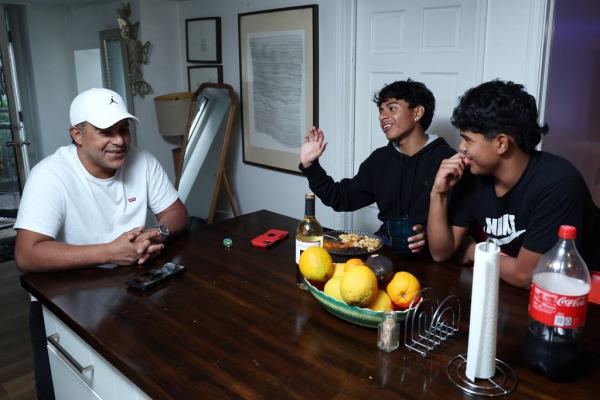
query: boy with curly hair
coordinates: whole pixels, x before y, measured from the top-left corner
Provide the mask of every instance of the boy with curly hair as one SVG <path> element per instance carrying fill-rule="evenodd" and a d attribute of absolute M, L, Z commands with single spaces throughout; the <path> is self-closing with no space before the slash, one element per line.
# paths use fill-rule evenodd
<path fill-rule="evenodd" d="M 542 254 L 546 252 L 556 243 L 559 226 L 565 224 L 577 227 L 577 246 L 589 268 L 600 267 L 599 247 L 593 243 L 600 236 L 600 214 L 581 175 L 571 163 L 558 156 L 534 149 L 549 128 L 538 124 L 538 113 L 535 99 L 519 84 L 495 80 L 470 89 L 461 97 L 451 119 L 453 125 L 460 130 L 461 140 L 458 154 L 442 162 L 431 190 L 428 231 L 430 252 L 435 261 L 443 261 L 454 255 L 464 242 L 469 228 L 473 224 L 480 226 L 488 237 L 494 238 L 501 245 L 500 278 L 515 286 L 529 287 L 533 270 Z M 474 261 L 474 243 L 469 243 L 462 260 Z"/>
<path fill-rule="evenodd" d="M 354 211 L 376 202 L 379 209 L 378 218 L 384 223 L 376 234 L 386 241 L 387 234 L 385 224 L 388 220 L 404 217 L 410 217 L 420 222 L 413 226 L 414 235 L 408 239 L 410 249 L 414 254 L 426 249 L 426 240 L 424 228 L 427 222 L 429 195 L 435 174 L 441 161 L 455 153 L 443 138 L 426 132 L 430 125 L 434 114 L 435 97 L 423 83 L 409 80 L 397 81 L 383 87 L 373 99 L 379 109 L 379 122 L 382 130 L 389 142 L 386 146 L 374 150 L 360 166 L 358 172 L 354 177 L 335 182 L 319 164 L 319 158 L 326 148 L 323 131 L 313 126 L 307 133 L 300 154 L 300 170 L 306 175 L 311 190 L 320 198 L 323 203 L 337 211 Z"/>

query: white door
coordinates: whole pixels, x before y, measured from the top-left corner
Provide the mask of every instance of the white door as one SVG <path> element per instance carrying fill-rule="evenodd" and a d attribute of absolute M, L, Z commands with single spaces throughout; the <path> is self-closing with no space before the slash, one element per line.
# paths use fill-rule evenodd
<path fill-rule="evenodd" d="M 458 147 L 459 137 L 449 120 L 458 98 L 466 89 L 481 81 L 483 58 L 483 37 L 487 1 L 477 0 L 357 0 L 355 141 L 354 156 L 354 173 L 373 150 L 388 143 L 379 125 L 377 108 L 371 99 L 385 84 L 409 78 L 423 82 L 433 93 L 436 99 L 435 116 L 428 132 L 443 136 L 454 147 Z M 377 218 L 378 209 L 375 204 L 353 213 L 353 228 L 373 232 L 379 228 L 380 222 Z"/>

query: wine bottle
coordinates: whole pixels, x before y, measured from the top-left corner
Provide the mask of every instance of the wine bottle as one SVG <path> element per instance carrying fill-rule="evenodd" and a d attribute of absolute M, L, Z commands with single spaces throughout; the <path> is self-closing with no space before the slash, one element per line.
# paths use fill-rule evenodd
<path fill-rule="evenodd" d="M 312 192 L 305 195 L 305 213 L 304 217 L 298 224 L 296 232 L 296 243 L 295 260 L 297 265 L 296 272 L 296 282 L 298 287 L 304 290 L 307 289 L 299 269 L 299 261 L 301 253 L 308 248 L 314 246 L 323 246 L 323 231 L 322 227 L 315 217 L 315 196 Z"/>

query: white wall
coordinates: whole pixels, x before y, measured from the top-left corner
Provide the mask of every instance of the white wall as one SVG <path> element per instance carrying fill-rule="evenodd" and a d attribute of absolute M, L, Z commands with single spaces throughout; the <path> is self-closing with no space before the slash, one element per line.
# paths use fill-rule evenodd
<path fill-rule="evenodd" d="M 66 9 L 60 6 L 36 6 L 26 6 L 26 13 L 33 71 L 35 97 L 33 101 L 37 103 L 39 132 L 32 132 L 32 138 L 36 141 L 40 159 L 51 153 L 57 148 L 70 142 L 68 131 L 69 126 L 68 117 L 68 106 L 76 93 L 76 86 L 73 56 L 67 28 Z"/>
<path fill-rule="evenodd" d="M 498 78 L 505 80 L 512 80 L 525 86 L 528 92 L 538 99 L 540 92 L 540 79 L 542 60 L 544 35 L 544 15 L 546 0 L 488 0 L 483 73 L 482 82 Z"/>
<path fill-rule="evenodd" d="M 343 140 L 335 140 L 344 137 L 336 128 L 337 104 L 345 100 L 336 98 L 337 46 L 344 41 L 338 34 L 336 23 L 338 2 L 350 3 L 338 0 L 304 1 L 280 0 L 276 1 L 262 0 L 230 0 L 206 1 L 187 1 L 179 3 L 180 29 L 180 40 L 185 44 L 185 19 L 192 18 L 220 16 L 222 25 L 222 53 L 224 82 L 229 83 L 239 95 L 240 84 L 238 38 L 238 14 L 254 11 L 311 4 L 319 4 L 319 124 L 330 136 L 327 153 L 331 155 L 323 159 L 324 168 L 335 178 L 342 178 L 341 165 L 334 157 L 345 144 Z M 304 194 L 309 190 L 307 180 L 302 176 L 274 171 L 249 165 L 243 163 L 241 145 L 242 141 L 239 112 L 229 151 L 229 173 L 242 213 L 246 213 L 261 209 L 266 209 L 298 218 L 302 217 L 304 210 Z M 318 202 L 316 211 L 318 220 L 325 225 L 335 227 L 338 223 L 338 217 L 334 211 Z M 187 63 L 183 64 L 182 71 L 187 67 Z M 185 62 L 185 52 L 181 57 Z"/>
<path fill-rule="evenodd" d="M 137 134 L 138 145 L 154 154 L 163 166 L 173 182 L 175 176 L 171 150 L 180 144 L 179 138 L 165 138 L 159 134 L 153 98 L 159 95 L 187 90 L 187 84 L 183 76 L 185 55 L 182 51 L 182 42 L 179 37 L 178 27 L 181 27 L 182 23 L 178 18 L 178 3 L 166 0 L 144 0 L 139 2 L 139 14 L 131 20 L 135 21 L 139 20 L 141 25 L 139 36 L 144 43 L 149 40 L 152 44 L 149 64 L 143 66 L 144 78 L 152 87 L 155 92 L 142 99 L 138 96 L 134 97 L 135 114 L 141 121 Z"/>
<path fill-rule="evenodd" d="M 99 48 L 100 42 L 99 35 L 99 31 L 118 28 L 116 9 L 121 7 L 122 2 L 116 1 L 108 4 L 100 4 L 78 5 L 66 8 L 70 46 L 72 50 Z"/>

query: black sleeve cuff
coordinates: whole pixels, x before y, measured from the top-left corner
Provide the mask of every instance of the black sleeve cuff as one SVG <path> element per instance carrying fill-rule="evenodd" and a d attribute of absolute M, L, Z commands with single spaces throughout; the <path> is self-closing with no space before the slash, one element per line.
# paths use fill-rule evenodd
<path fill-rule="evenodd" d="M 299 165 L 299 169 L 303 174 L 309 178 L 321 175 L 325 172 L 323 168 L 321 167 L 318 159 L 317 158 L 308 168 L 304 168 L 302 164 L 300 162 Z"/>

